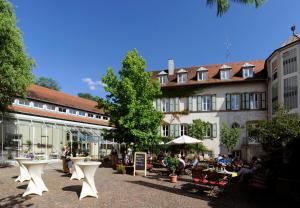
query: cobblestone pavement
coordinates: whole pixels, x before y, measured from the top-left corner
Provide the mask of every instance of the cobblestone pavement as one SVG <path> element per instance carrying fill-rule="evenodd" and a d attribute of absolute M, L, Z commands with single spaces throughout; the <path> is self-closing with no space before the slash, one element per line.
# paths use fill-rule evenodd
<path fill-rule="evenodd" d="M 23 198 L 22 196 L 27 186 L 28 182 L 18 183 L 15 180 L 19 173 L 19 167 L 0 168 L 0 207 L 8 208 L 12 207 L 16 208 L 21 207 L 54 207 L 58 208 L 63 207 L 82 207 L 87 208 L 87 207 L 140 208 L 181 207 L 179 208 L 192 207 L 210 207 L 214 208 L 223 207 L 265 207 L 271 205 L 265 197 L 262 202 L 260 198 L 253 198 L 252 194 L 243 195 L 244 187 L 233 185 L 225 193 L 218 197 L 208 197 L 206 192 L 196 193 L 192 192 L 195 188 L 188 177 L 183 177 L 175 184 L 168 182 L 168 178 L 161 176 L 156 173 L 150 173 L 147 177 L 115 174 L 111 168 L 99 168 L 96 173 L 95 178 L 96 187 L 98 191 L 98 198 L 87 197 L 79 201 L 82 182 L 75 180 L 70 180 L 61 170 L 61 164 L 49 164 L 42 177 L 50 192 L 44 192 L 42 196 L 32 195 Z"/>

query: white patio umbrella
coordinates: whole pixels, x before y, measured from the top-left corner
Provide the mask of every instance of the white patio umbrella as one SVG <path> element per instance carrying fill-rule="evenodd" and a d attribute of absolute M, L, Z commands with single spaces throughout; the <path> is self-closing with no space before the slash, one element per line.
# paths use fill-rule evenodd
<path fill-rule="evenodd" d="M 188 144 L 193 144 L 202 143 L 202 141 L 186 135 L 182 135 L 184 136 L 181 136 L 165 144 L 172 145 Z"/>

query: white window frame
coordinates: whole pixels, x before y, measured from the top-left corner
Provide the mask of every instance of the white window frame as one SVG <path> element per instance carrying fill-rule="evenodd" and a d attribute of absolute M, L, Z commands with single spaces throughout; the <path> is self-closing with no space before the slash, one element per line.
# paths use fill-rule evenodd
<path fill-rule="evenodd" d="M 222 69 L 220 72 L 220 76 L 221 80 L 227 80 L 231 78 L 231 74 L 230 76 L 231 70 L 229 69 Z"/>
<path fill-rule="evenodd" d="M 246 67 L 244 68 L 243 69 L 243 78 L 252 78 L 254 75 L 254 68 L 252 67 Z"/>
<path fill-rule="evenodd" d="M 187 73 L 180 73 L 178 74 L 177 75 L 177 82 L 179 83 L 183 83 L 187 82 Z"/>
<path fill-rule="evenodd" d="M 208 70 L 204 70 L 202 71 L 198 71 L 197 74 L 197 81 L 203 81 L 208 80 Z"/>
<path fill-rule="evenodd" d="M 162 136 L 165 137 L 169 137 L 170 133 L 169 125 L 162 125 Z"/>
<path fill-rule="evenodd" d="M 170 100 L 168 98 L 164 98 L 163 100 L 162 98 L 162 105 L 161 103 L 162 107 L 162 112 L 170 112 Z"/>
<path fill-rule="evenodd" d="M 188 133 L 188 125 L 186 124 L 181 124 L 180 127 L 180 136 L 187 135 Z"/>
<path fill-rule="evenodd" d="M 204 137 L 207 138 L 212 138 L 212 131 L 213 129 L 212 124 L 209 123 L 207 126 L 206 130 L 205 128 L 205 133 Z"/>
<path fill-rule="evenodd" d="M 160 84 L 165 84 L 166 83 L 168 79 L 168 75 L 160 75 L 158 76 Z"/>
<path fill-rule="evenodd" d="M 86 117 L 86 112 L 82 111 L 78 111 L 78 115 L 84 117 Z M 84 115 L 83 116 L 83 114 L 84 114 Z"/>
<path fill-rule="evenodd" d="M 230 99 L 230 109 L 233 110 L 240 110 L 241 106 L 241 98 L 240 94 L 231 94 L 230 97 L 231 101 Z"/>
<path fill-rule="evenodd" d="M 259 93 L 250 93 L 249 101 L 250 107 L 250 109 L 260 109 L 261 104 L 259 103 L 262 102 L 260 97 L 260 100 L 259 97 L 260 96 L 262 95 Z"/>
<path fill-rule="evenodd" d="M 18 104 L 22 106 L 26 106 L 30 107 L 30 101 L 21 99 L 18 101 Z M 25 103 L 20 103 L 20 102 L 24 102 Z"/>
<path fill-rule="evenodd" d="M 67 109 L 64 107 L 58 107 L 58 112 L 61 113 L 67 113 Z M 60 111 L 60 109 L 64 109 L 66 111 Z"/>
<path fill-rule="evenodd" d="M 37 102 L 33 102 L 33 107 L 39 109 L 44 109 L 44 107 L 43 103 Z"/>
<path fill-rule="evenodd" d="M 201 95 L 202 103 L 202 109 L 200 110 L 205 111 L 211 111 L 212 109 L 212 96 L 210 95 L 203 95 L 202 97 Z"/>
<path fill-rule="evenodd" d="M 50 104 L 46 104 L 46 110 L 51 111 L 55 111 L 56 109 L 56 107 L 55 106 Z M 54 108 L 54 109 L 53 110 L 53 108 Z"/>
<path fill-rule="evenodd" d="M 69 114 L 73 115 L 77 115 L 77 111 L 73 109 L 69 109 Z"/>

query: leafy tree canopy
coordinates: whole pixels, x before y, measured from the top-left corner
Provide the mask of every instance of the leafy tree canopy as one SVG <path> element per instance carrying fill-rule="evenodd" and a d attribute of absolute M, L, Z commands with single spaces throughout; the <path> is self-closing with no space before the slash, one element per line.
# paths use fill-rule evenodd
<path fill-rule="evenodd" d="M 227 150 L 230 152 L 231 152 L 238 142 L 240 138 L 240 129 L 238 128 L 231 128 L 229 127 L 225 124 L 224 123 L 221 129 L 221 143 L 226 146 Z"/>
<path fill-rule="evenodd" d="M 98 101 L 100 98 L 98 96 L 94 96 L 89 93 L 78 93 L 78 96 L 82 98 L 88 99 L 94 101 Z"/>
<path fill-rule="evenodd" d="M 278 164 L 283 163 L 297 164 L 300 160 L 298 151 L 300 143 L 300 119 L 297 115 L 288 114 L 288 112 L 281 108 L 279 108 L 275 116 L 272 120 L 264 121 L 259 122 L 256 126 L 250 129 L 251 134 L 258 137 L 261 143 L 269 158 L 274 161 Z"/>
<path fill-rule="evenodd" d="M 145 60 L 139 56 L 137 50 L 133 51 L 129 51 L 122 63 L 122 67 L 119 72 L 119 77 L 115 74 L 112 68 L 108 68 L 106 75 L 102 77 L 102 82 L 106 85 L 104 88 L 107 93 L 106 98 L 99 101 L 99 107 L 103 107 L 105 112 L 110 115 L 110 122 L 114 125 L 116 129 L 109 131 L 108 135 L 115 138 L 118 141 L 128 143 L 134 143 L 134 150 L 142 149 L 153 144 L 157 143 L 160 137 L 158 135 L 158 131 L 163 115 L 162 113 L 155 110 L 153 103 L 154 99 L 161 94 L 159 81 L 151 79 L 151 73 L 145 72 L 146 65 Z"/>
<path fill-rule="evenodd" d="M 255 5 L 256 9 L 257 8 L 262 5 L 265 1 L 266 0 L 208 0 L 206 1 L 208 6 L 213 7 L 215 4 L 217 7 L 217 16 L 221 16 L 225 13 L 227 12 L 230 7 L 231 2 L 236 3 L 238 3 L 248 5 Z"/>
<path fill-rule="evenodd" d="M 200 140 L 203 140 L 205 135 L 206 135 L 207 127 L 208 129 L 209 122 L 205 122 L 200 119 L 196 119 L 198 120 L 193 120 L 193 123 L 189 126 L 189 130 L 188 132 L 189 136 L 193 137 Z"/>
<path fill-rule="evenodd" d="M 40 86 L 46 87 L 47 88 L 59 91 L 62 88 L 58 85 L 57 81 L 53 80 L 55 79 L 44 77 L 40 77 L 36 80 L 36 84 Z"/>
<path fill-rule="evenodd" d="M 34 79 L 33 77 L 32 70 L 34 65 L 34 61 L 29 57 L 26 54 L 23 41 L 22 36 L 20 29 L 16 25 L 16 19 L 13 8 L 10 2 L 4 0 L 0 0 L 0 110 L 3 111 L 10 105 L 15 97 L 24 97 L 26 93 L 28 87 L 32 84 Z"/>

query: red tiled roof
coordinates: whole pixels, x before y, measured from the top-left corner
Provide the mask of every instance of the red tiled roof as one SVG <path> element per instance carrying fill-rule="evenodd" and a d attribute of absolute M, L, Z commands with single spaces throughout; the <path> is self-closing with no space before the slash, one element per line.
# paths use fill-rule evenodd
<path fill-rule="evenodd" d="M 27 98 L 30 99 L 37 100 L 54 104 L 67 107 L 78 109 L 85 111 L 101 114 L 104 114 L 103 109 L 100 109 L 96 108 L 97 104 L 97 102 L 86 99 L 83 98 L 58 91 L 50 89 L 36 85 L 31 85 L 28 90 Z"/>
<path fill-rule="evenodd" d="M 85 117 L 75 116 L 68 114 L 61 113 L 57 112 L 53 112 L 45 110 L 32 108 L 28 107 L 18 106 L 14 105 L 9 107 L 9 110 L 14 112 L 28 114 L 26 115 L 31 115 L 45 117 L 70 121 L 85 123 L 93 124 L 97 125 L 108 126 L 109 124 L 109 122 L 104 120 L 94 119 Z"/>
<path fill-rule="evenodd" d="M 215 64 L 203 66 L 184 67 L 175 69 L 174 75 L 168 75 L 168 82 L 160 86 L 163 88 L 179 86 L 189 86 L 207 84 L 229 83 L 245 81 L 255 81 L 262 80 L 267 81 L 267 76 L 264 69 L 265 60 L 258 60 L 256 61 L 250 61 L 240 62 L 226 63 L 226 65 L 230 66 L 231 70 L 232 78 L 228 80 L 221 80 L 219 74 L 220 69 L 223 64 Z M 243 78 L 242 73 L 242 67 L 245 63 L 249 63 L 255 66 L 254 69 L 254 73 L 255 73 L 253 78 Z M 200 67 L 204 67 L 204 68 L 208 69 L 208 80 L 204 81 L 197 81 L 197 71 Z M 188 74 L 188 81 L 184 83 L 177 83 L 177 76 L 176 72 L 181 69 L 185 69 Z M 159 72 L 164 71 L 164 70 L 158 71 L 152 71 L 152 78 L 156 78 Z"/>

